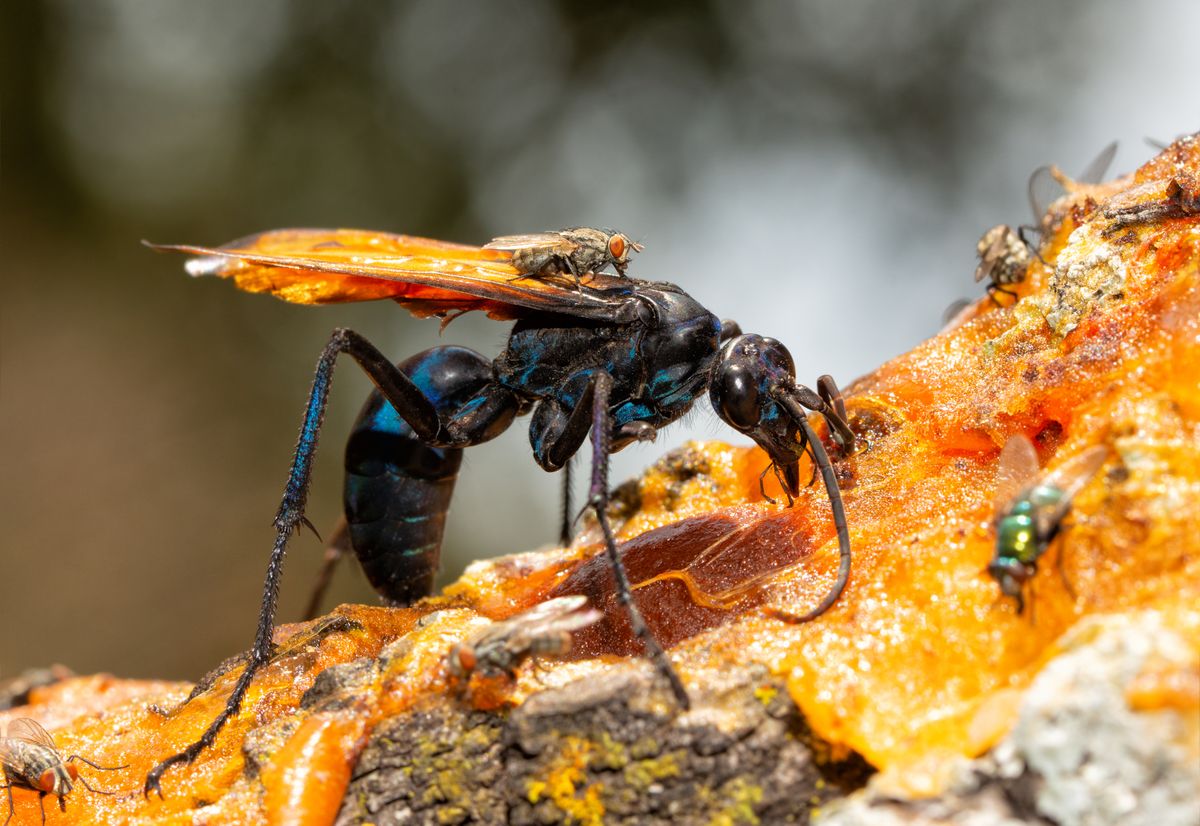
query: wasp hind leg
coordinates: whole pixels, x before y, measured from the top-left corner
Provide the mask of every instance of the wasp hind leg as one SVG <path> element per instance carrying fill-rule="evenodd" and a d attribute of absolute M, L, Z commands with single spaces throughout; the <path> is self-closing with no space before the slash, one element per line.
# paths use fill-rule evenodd
<path fill-rule="evenodd" d="M 516 401 L 506 404 L 498 397 L 452 417 L 443 418 L 435 405 L 418 386 L 365 338 L 349 329 L 339 328 L 333 332 L 318 360 L 288 478 L 274 522 L 277 533 L 268 565 L 254 642 L 241 673 L 222 710 L 196 742 L 158 763 L 147 775 L 143 789 L 145 797 L 156 791 L 162 797 L 160 779 L 172 766 L 191 763 L 214 742 L 224 725 L 237 713 L 256 673 L 270 661 L 274 650 L 272 638 L 277 601 L 288 541 L 300 526 L 308 524 L 304 514 L 319 435 L 327 404 L 337 357 L 344 352 L 354 359 L 422 443 L 460 447 L 485 441 L 507 427 L 516 411 Z"/>

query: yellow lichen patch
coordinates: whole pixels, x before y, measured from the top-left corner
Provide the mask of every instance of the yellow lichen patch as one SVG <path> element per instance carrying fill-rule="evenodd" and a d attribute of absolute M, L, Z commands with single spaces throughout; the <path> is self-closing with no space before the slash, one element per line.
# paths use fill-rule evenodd
<path fill-rule="evenodd" d="M 602 826 L 605 809 L 600 797 L 603 786 L 599 783 L 588 784 L 580 790 L 586 779 L 586 772 L 593 746 L 585 739 L 569 736 L 564 738 L 544 781 L 531 781 L 526 795 L 530 802 L 536 804 L 544 798 L 549 800 L 573 822 L 586 826 Z"/>
<path fill-rule="evenodd" d="M 1003 308 L 983 298 L 945 331 L 847 387 L 845 400 L 861 447 L 850 457 L 833 452 L 854 549 L 848 588 L 830 610 L 810 624 L 790 624 L 767 615 L 765 604 L 801 613 L 818 604 L 832 586 L 839 558 L 829 497 L 820 482 L 802 490 L 793 507 L 766 502 L 758 480 L 768 461 L 760 450 L 699 443 L 665 458 L 614 501 L 622 554 L 643 613 L 697 698 L 733 668 L 755 663 L 786 679 L 787 688 L 831 761 L 856 751 L 877 767 L 903 772 L 907 790 L 936 791 L 952 761 L 977 754 L 1006 736 L 1029 683 L 1049 660 L 1078 644 L 1094 620 L 1144 612 L 1190 645 L 1191 658 L 1150 663 L 1127 691 L 1131 709 L 1186 716 L 1193 744 L 1200 722 L 1200 387 L 1200 214 L 1118 223 L 1112 208 L 1137 208 L 1200 179 L 1200 140 L 1182 140 L 1128 180 L 1076 190 L 1056 207 L 1056 231 Z M 523 665 L 515 684 L 485 699 L 491 708 L 512 705 L 540 687 L 604 679 L 616 658 L 641 657 L 595 533 L 586 529 L 571 547 L 480 562 L 442 596 L 403 610 L 344 606 L 324 621 L 279 629 L 277 656 L 256 678 L 241 710 L 193 765 L 173 769 L 163 781 L 165 800 L 144 800 L 140 786 L 153 764 L 194 741 L 217 714 L 241 670 L 236 662 L 186 707 L 163 717 L 148 705 L 176 706 L 187 693 L 178 686 L 84 678 L 34 692 L 30 706 L 1 716 L 35 716 L 48 726 L 64 750 L 125 769 L 95 779 L 113 798 L 73 790 L 64 816 L 48 805 L 48 823 L 185 822 L 260 823 L 303 790 L 287 779 L 325 770 L 338 782 L 347 763 L 335 752 L 388 716 L 449 704 L 468 709 L 472 697 L 446 675 L 450 647 L 487 621 L 507 618 L 550 595 L 585 594 L 605 618 L 575 633 L 571 661 Z M 1103 465 L 1081 490 L 1025 593 L 1028 610 L 1020 616 L 986 571 L 994 552 L 998 454 L 1008 438 L 1019 433 L 1034 442 L 1041 467 L 1052 471 L 1098 445 L 1106 449 Z M 671 778 L 672 760 L 583 739 L 562 738 L 551 770 L 524 790 L 532 803 L 552 806 L 577 823 L 603 823 L 602 786 L 589 780 L 588 768 L 630 772 L 637 783 Z M 365 662 L 370 666 L 335 727 L 300 701 L 323 671 Z M 762 790 L 741 778 L 702 794 L 729 803 L 716 823 L 752 823 Z M 40 822 L 35 795 L 17 791 L 15 823 Z M 445 767 L 433 794 L 458 799 L 462 776 Z M 766 495 L 779 498 L 769 473 Z"/>

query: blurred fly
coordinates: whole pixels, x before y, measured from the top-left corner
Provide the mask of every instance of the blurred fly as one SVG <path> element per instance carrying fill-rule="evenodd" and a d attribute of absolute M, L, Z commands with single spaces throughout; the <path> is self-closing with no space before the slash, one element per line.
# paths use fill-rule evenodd
<path fill-rule="evenodd" d="M 1072 184 L 1098 184 L 1103 180 L 1115 156 L 1119 143 L 1115 141 L 1105 147 L 1092 161 L 1077 178 L 1072 179 L 1054 165 L 1042 166 L 1035 170 L 1028 183 L 1028 196 L 1035 223 L 1033 228 L 1040 233 L 1044 218 L 1051 204 L 1065 193 Z"/>
<path fill-rule="evenodd" d="M 1017 298 L 1016 293 L 1006 287 L 1019 283 L 1024 280 L 1027 269 L 1034 259 L 1031 243 L 1024 237 L 1025 227 L 1014 230 L 1010 225 L 1000 224 L 987 231 L 976 246 L 979 260 L 974 276 L 976 283 L 987 280 L 986 291 L 993 302 L 999 304 L 994 293 L 1001 292 Z"/>
<path fill-rule="evenodd" d="M 1051 472 L 1040 474 L 1036 450 L 1028 438 L 1019 434 L 1009 438 L 1000 454 L 994 524 L 996 540 L 994 557 L 986 570 L 998 583 L 1003 594 L 1016 600 L 1018 615 L 1024 612 L 1024 588 L 1036 573 L 1038 562 L 1058 534 L 1076 496 L 1099 471 L 1108 453 L 1105 446 L 1093 446 Z M 1057 564 L 1062 574 L 1061 552 Z"/>
<path fill-rule="evenodd" d="M 611 264 L 619 276 L 624 277 L 632 253 L 643 251 L 643 246 L 634 242 L 624 234 L 610 230 L 585 227 L 575 227 L 562 230 L 497 237 L 484 245 L 484 249 L 512 251 L 512 266 L 520 272 L 522 277 L 535 277 L 571 274 L 578 285 L 583 274 L 600 272 Z"/>
<path fill-rule="evenodd" d="M 976 282 L 987 280 L 986 291 L 997 305 L 995 294 L 1001 292 L 1016 297 L 1016 293 L 1006 288 L 1022 282 L 1030 265 L 1035 257 L 1039 257 L 1038 244 L 1031 240 L 1032 235 L 1042 235 L 1043 220 L 1052 202 L 1063 194 L 1071 180 L 1054 165 L 1038 167 L 1031 175 L 1027 188 L 1034 224 L 1015 227 L 1005 224 L 997 225 L 986 232 L 977 245 L 979 260 L 974 276 Z M 1118 144 L 1113 141 L 1096 157 L 1076 180 L 1080 183 L 1090 184 L 1099 183 L 1104 177 L 1115 155 Z"/>
<path fill-rule="evenodd" d="M 448 655 L 448 667 L 452 675 L 460 680 L 468 678 L 474 673 L 487 677 L 505 676 L 515 679 L 517 667 L 526 659 L 537 656 L 561 656 L 571 649 L 573 632 L 596 622 L 604 615 L 589 606 L 586 596 L 573 595 L 551 599 L 505 621 L 495 622 L 464 641 L 453 646 Z"/>
<path fill-rule="evenodd" d="M 39 793 L 39 807 L 43 804 L 45 795 L 52 794 L 58 798 L 60 810 L 65 812 L 65 795 L 71 791 L 76 780 L 93 793 L 108 795 L 115 794 L 92 788 L 80 774 L 72 761 L 78 760 L 98 770 L 113 771 L 127 766 L 105 767 L 77 755 L 70 755 L 64 760 L 47 731 L 32 718 L 18 718 L 0 726 L 0 768 L 6 781 L 4 787 L 8 794 L 8 816 L 4 822 L 6 826 L 14 815 L 13 787 L 30 789 Z M 45 811 L 42 807 L 42 822 L 45 823 Z"/>

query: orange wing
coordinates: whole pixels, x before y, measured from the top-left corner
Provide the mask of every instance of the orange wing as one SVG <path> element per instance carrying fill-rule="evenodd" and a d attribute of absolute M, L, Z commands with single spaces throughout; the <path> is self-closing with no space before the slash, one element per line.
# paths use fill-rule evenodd
<path fill-rule="evenodd" d="M 319 304 L 384 299 L 394 300 L 419 317 L 448 314 L 457 311 L 482 310 L 496 319 L 513 319 L 535 312 L 557 313 L 598 320 L 619 321 L 629 310 L 630 281 L 591 274 L 579 289 L 570 278 L 523 277 L 509 262 L 512 256 L 506 252 L 405 235 L 349 229 L 285 229 L 259 233 L 216 248 L 187 245 L 147 245 L 156 250 L 186 252 L 197 256 L 186 263 L 187 272 L 194 276 L 232 277 L 239 288 L 251 292 L 265 292 L 292 303 Z"/>

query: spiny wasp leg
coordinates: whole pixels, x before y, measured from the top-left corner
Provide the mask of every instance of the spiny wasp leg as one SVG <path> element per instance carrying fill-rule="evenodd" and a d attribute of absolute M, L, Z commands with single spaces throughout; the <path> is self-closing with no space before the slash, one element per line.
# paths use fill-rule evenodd
<path fill-rule="evenodd" d="M 273 651 L 272 635 L 284 560 L 288 541 L 299 526 L 306 523 L 304 511 L 312 476 L 313 463 L 338 355 L 344 353 L 355 360 L 394 408 L 423 441 L 438 443 L 465 443 L 468 439 L 453 421 L 443 422 L 435 406 L 412 381 L 367 340 L 351 330 L 340 328 L 333 332 L 318 361 L 283 497 L 274 521 L 277 533 L 267 569 L 255 638 L 241 674 L 223 709 L 195 743 L 163 760 L 148 773 L 143 790 L 145 797 L 155 791 L 162 797 L 160 779 L 172 766 L 190 763 L 214 742 L 221 729 L 238 711 L 255 674 L 270 661 Z"/>
<path fill-rule="evenodd" d="M 612 434 L 608 402 L 613 380 L 606 372 L 599 371 L 592 375 L 592 414 L 591 428 L 593 447 L 593 464 L 588 504 L 594 511 L 604 537 L 606 551 L 615 580 L 617 597 L 627 611 L 632 629 L 659 672 L 668 682 L 676 701 L 685 710 L 690 708 L 690 701 L 683 683 L 653 633 L 646 624 L 633 598 L 630 584 L 607 516 L 609 460 Z"/>

